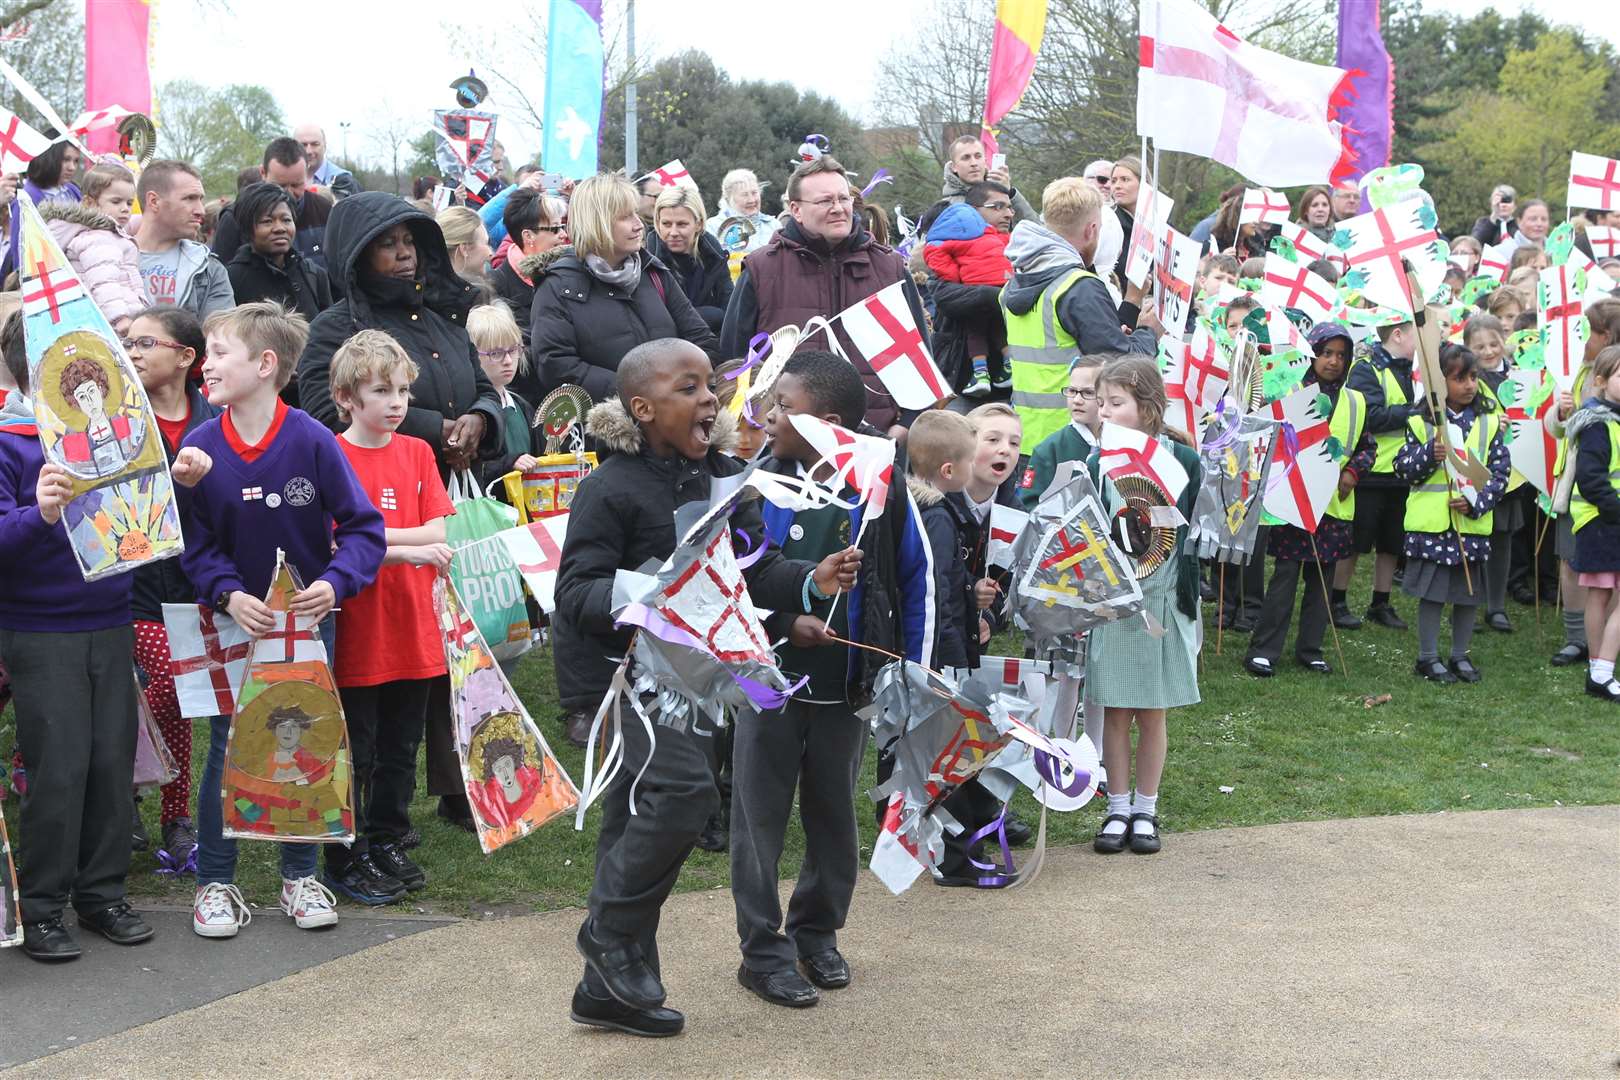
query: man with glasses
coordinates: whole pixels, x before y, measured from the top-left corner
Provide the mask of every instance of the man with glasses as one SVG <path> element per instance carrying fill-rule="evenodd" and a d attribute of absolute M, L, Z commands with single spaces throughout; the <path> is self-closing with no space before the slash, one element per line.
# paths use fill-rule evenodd
<path fill-rule="evenodd" d="M 929 249 L 965 235 L 999 237 L 999 245 L 988 245 L 988 252 L 980 248 L 981 240 L 973 240 L 962 257 L 948 256 L 944 261 L 924 251 L 930 267 L 927 288 L 935 306 L 933 336 L 935 361 L 966 398 L 982 400 L 992 395 L 1003 401 L 1012 384 L 1005 357 L 1006 335 L 999 302 L 1000 290 L 1011 270 L 1004 253 L 1015 216 L 1009 187 L 986 180 L 968 187 L 962 209 L 946 209 L 930 227 Z M 993 252 L 1001 268 L 992 281 L 980 275 L 995 272 L 987 253 Z"/>
<path fill-rule="evenodd" d="M 902 281 L 913 320 L 928 345 L 928 324 L 918 292 L 899 254 L 875 241 L 855 216 L 853 191 L 843 167 L 830 154 L 797 167 L 787 183 L 786 204 L 791 218 L 764 247 L 747 256 L 726 311 L 720 337 L 721 356 L 742 357 L 755 333 L 770 333 L 787 325 L 802 326 L 814 316 L 831 317 L 897 281 Z M 867 363 L 835 324 L 840 343 L 851 357 L 867 388 L 866 422 L 900 440 L 905 436 L 901 412 Z M 801 347 L 828 349 L 824 334 L 819 332 L 803 340 Z"/>
<path fill-rule="evenodd" d="M 1112 203 L 1112 198 L 1110 185 L 1113 168 L 1113 162 L 1105 159 L 1099 159 L 1086 165 L 1082 174 L 1085 180 L 1094 184 L 1104 193 L 1108 200 Z"/>
<path fill-rule="evenodd" d="M 1515 219 L 1516 201 L 1516 191 L 1511 185 L 1499 184 L 1491 192 L 1489 213 L 1479 218 L 1473 227 L 1472 234 L 1483 246 L 1490 247 L 1498 245 L 1518 232 L 1518 223 Z"/>
<path fill-rule="evenodd" d="M 948 149 L 948 159 L 944 167 L 942 194 L 946 203 L 958 203 L 963 201 L 969 186 L 988 180 L 1001 185 L 1010 191 L 1015 220 L 1039 220 L 1039 217 L 1024 197 L 1013 186 L 1006 165 L 997 167 L 987 162 L 983 143 L 976 136 L 964 135 L 953 140 Z"/>

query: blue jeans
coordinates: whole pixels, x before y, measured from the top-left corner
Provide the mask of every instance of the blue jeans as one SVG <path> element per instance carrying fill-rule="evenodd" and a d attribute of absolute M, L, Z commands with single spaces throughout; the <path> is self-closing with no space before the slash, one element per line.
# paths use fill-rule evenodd
<path fill-rule="evenodd" d="M 221 799 L 225 754 L 231 720 L 230 716 L 216 716 L 210 719 L 210 737 L 207 761 L 199 787 L 197 799 L 198 844 L 197 849 L 197 880 L 199 887 L 214 883 L 230 884 L 234 882 L 239 841 L 223 837 L 223 809 Z M 318 845 L 310 843 L 280 843 L 280 868 L 284 880 L 315 876 L 319 852 Z M 329 660 L 335 656 L 335 618 L 330 615 L 318 627 Z"/>

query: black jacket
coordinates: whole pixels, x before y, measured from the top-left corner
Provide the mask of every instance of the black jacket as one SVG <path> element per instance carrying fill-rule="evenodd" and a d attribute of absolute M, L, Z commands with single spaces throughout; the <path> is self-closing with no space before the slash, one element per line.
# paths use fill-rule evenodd
<path fill-rule="evenodd" d="M 294 250 L 288 253 L 284 266 L 278 266 L 244 242 L 226 267 L 238 305 L 263 300 L 277 301 L 289 307 L 311 322 L 333 302 L 329 279 L 326 271 Z M 295 378 L 283 391 L 282 396 L 291 406 L 300 407 L 298 382 Z"/>
<path fill-rule="evenodd" d="M 182 568 L 180 558 L 169 558 L 137 567 L 132 576 L 131 612 L 133 620 L 163 623 L 162 604 L 167 603 L 195 603 L 199 601 L 196 590 Z M 209 403 L 199 384 L 187 379 L 186 390 L 190 413 L 185 430 L 186 435 L 222 411 Z M 172 466 L 173 456 L 165 442 L 165 453 Z"/>
<path fill-rule="evenodd" d="M 295 247 L 306 259 L 325 270 L 338 266 L 338 261 L 329 261 L 330 253 L 326 234 L 334 200 L 318 192 L 306 190 L 297 202 L 295 226 L 296 230 Z M 231 259 L 240 246 L 248 241 L 233 214 L 231 207 L 227 206 L 221 211 L 211 243 L 211 250 L 222 262 Z"/>
<path fill-rule="evenodd" d="M 958 493 L 947 494 L 911 475 L 906 483 L 911 497 L 917 503 L 933 557 L 936 586 L 938 642 L 935 668 L 976 668 L 980 657 L 975 579 L 971 571 L 972 554 L 979 544 L 980 527 L 965 498 Z"/>
<path fill-rule="evenodd" d="M 343 427 L 330 391 L 330 364 L 335 351 L 350 337 L 362 329 L 381 329 L 391 334 L 418 366 L 419 374 L 411 389 L 411 403 L 400 431 L 428 442 L 442 460 L 443 422 L 474 411 L 486 417 L 480 455 L 494 455 L 501 447 L 498 395 L 480 365 L 464 323 L 473 301 L 474 287 L 454 273 L 441 231 L 432 218 L 399 197 L 381 192 L 362 192 L 344 199 L 333 211 L 328 228 L 331 263 L 336 269 L 330 284 L 339 299 L 314 320 L 297 370 L 302 408 L 335 431 Z M 385 230 L 402 221 L 408 224 L 416 244 L 418 275 L 414 283 L 378 279 L 361 271 L 360 258 L 368 243 Z"/>
<path fill-rule="evenodd" d="M 636 256 L 641 262 L 641 276 L 633 293 L 604 283 L 589 272 L 580 258 L 570 255 L 555 262 L 537 286 L 531 312 L 531 364 L 539 373 L 543 393 L 566 384 L 581 385 L 595 401 L 603 401 L 614 394 L 617 368 L 624 355 L 637 345 L 657 339 L 682 338 L 702 348 L 712 361 L 720 359 L 715 335 L 689 302 L 676 279 L 661 262 L 642 249 Z"/>
<path fill-rule="evenodd" d="M 698 235 L 698 255 L 673 255 L 654 231 L 647 234 L 646 250 L 665 265 L 675 275 L 688 299 L 714 333 L 719 333 L 733 289 L 727 254 L 714 236 L 700 229 Z"/>
<path fill-rule="evenodd" d="M 1508 237 L 1518 234 L 1518 223 L 1512 218 L 1502 221 L 1493 220 L 1488 214 L 1477 219 L 1470 234 L 1485 247 L 1496 246 Z"/>
<path fill-rule="evenodd" d="M 631 632 L 614 627 L 612 597 L 617 569 L 642 570 L 647 563 L 659 564 L 673 553 L 677 540 L 674 524 L 675 509 L 688 502 L 709 500 L 712 479 L 739 473 L 745 465 L 713 445 L 702 461 L 657 458 L 645 449 L 641 431 L 615 398 L 592 408 L 586 426 L 604 460 L 576 487 L 555 590 L 557 605 L 553 620 L 556 677 L 560 706 L 566 711 L 593 711 L 601 704 L 614 672 L 629 646 Z M 784 559 L 774 545 L 743 574 L 756 605 L 777 611 L 802 611 L 803 589 L 814 564 Z M 756 504 L 746 503 L 732 515 L 732 527 L 755 539 L 765 535 Z M 721 409 L 714 440 L 724 444 L 730 415 Z"/>
<path fill-rule="evenodd" d="M 1393 358 L 1381 344 L 1374 344 L 1368 358 L 1352 363 L 1344 385 L 1362 393 L 1366 403 L 1365 431 L 1375 436 L 1390 432 L 1404 432 L 1411 417 L 1423 411 L 1414 391 L 1412 358 Z M 1405 487 L 1407 483 L 1391 472 L 1380 473 L 1369 471 L 1359 478 L 1358 487 Z M 1379 369 L 1389 369 L 1406 395 L 1408 404 L 1389 403 L 1378 375 Z"/>
<path fill-rule="evenodd" d="M 531 316 L 536 289 L 551 266 L 562 259 L 574 255 L 572 245 L 559 245 L 546 252 L 519 257 L 515 268 L 509 260 L 502 263 L 489 277 L 498 296 L 511 307 L 521 333 L 523 347 L 527 353 L 531 346 Z M 544 396 L 540 372 L 531 354 L 524 370 L 518 372 L 508 388 L 537 406 Z"/>
<path fill-rule="evenodd" d="M 969 327 L 983 327 L 1005 339 L 1004 321 L 1000 305 L 1000 289 L 994 286 L 964 284 L 946 281 L 930 273 L 928 286 L 935 309 L 932 334 L 933 356 L 948 384 L 957 389 L 965 385 L 971 375 L 966 339 Z"/>

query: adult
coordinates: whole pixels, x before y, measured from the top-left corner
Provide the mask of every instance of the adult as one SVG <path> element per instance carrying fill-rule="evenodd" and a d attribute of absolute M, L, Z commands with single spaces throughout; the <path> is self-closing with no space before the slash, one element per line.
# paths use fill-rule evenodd
<path fill-rule="evenodd" d="M 829 154 L 799 165 L 791 175 L 785 192 L 790 219 L 765 247 L 747 256 L 727 309 L 720 338 L 722 356 L 742 357 L 755 333 L 769 333 L 788 325 L 802 326 L 814 316 L 831 317 L 897 281 L 904 281 L 904 293 L 913 319 L 926 344 L 929 332 L 921 297 L 899 254 L 875 242 L 854 216 L 855 197 L 843 167 Z M 849 344 L 840 327 L 834 326 L 845 352 L 851 356 L 868 390 L 867 423 L 898 438 L 904 438 L 901 412 L 863 357 Z M 826 334 L 818 332 L 804 339 L 802 346 L 827 349 Z"/>
<path fill-rule="evenodd" d="M 634 183 L 637 197 L 636 212 L 642 223 L 644 240 L 655 234 L 653 218 L 656 201 L 662 189 L 662 185 L 656 176 L 648 174 Z"/>
<path fill-rule="evenodd" d="M 53 202 L 78 203 L 82 201 L 82 192 L 74 181 L 81 165 L 81 155 L 77 148 L 66 142 L 55 142 L 45 151 L 28 162 L 23 188 L 37 205 Z"/>
<path fill-rule="evenodd" d="M 1125 282 L 1125 269 L 1128 250 L 1128 240 L 1134 228 L 1134 217 L 1141 183 L 1142 163 L 1135 155 L 1128 155 L 1115 162 L 1110 173 L 1109 189 L 1123 236 L 1127 239 L 1127 244 L 1123 245 L 1114 265 L 1116 281 Z"/>
<path fill-rule="evenodd" d="M 1241 199 L 1246 189 L 1246 185 L 1240 182 L 1222 192 L 1216 209 L 1196 223 L 1188 234 L 1191 239 L 1202 245 L 1207 245 L 1211 242 L 1213 231 L 1223 209 L 1228 202 L 1235 199 Z"/>
<path fill-rule="evenodd" d="M 727 253 L 716 238 L 704 231 L 705 213 L 701 194 L 694 188 L 682 184 L 663 188 L 656 201 L 654 214 L 655 234 L 646 240 L 647 251 L 663 262 L 673 272 L 690 302 L 712 331 L 718 333 L 733 289 Z"/>
<path fill-rule="evenodd" d="M 273 299 L 312 321 L 334 301 L 327 272 L 301 255 L 295 244 L 294 200 L 282 187 L 266 181 L 246 188 L 234 203 L 234 214 L 243 227 L 246 240 L 225 264 L 237 304 Z M 297 404 L 297 383 L 290 383 L 282 395 L 292 404 Z"/>
<path fill-rule="evenodd" d="M 1008 169 L 1004 166 L 997 168 L 988 167 L 983 143 L 976 136 L 964 135 L 953 140 L 949 147 L 943 174 L 942 195 L 947 202 L 962 202 L 968 187 L 987 179 L 1013 190 L 1012 199 L 1016 220 L 1038 220 L 1038 216 L 1028 202 L 1014 187 Z"/>
<path fill-rule="evenodd" d="M 1515 219 L 1517 228 L 1506 243 L 1511 243 L 1515 251 L 1520 247 L 1527 246 L 1544 247 L 1551 225 L 1550 213 L 1547 203 L 1540 199 L 1531 199 L 1525 201 L 1518 206 Z"/>
<path fill-rule="evenodd" d="M 633 347 L 649 341 L 678 337 L 701 347 L 713 361 L 720 358 L 714 334 L 692 306 L 667 266 L 644 249 L 637 188 L 620 175 L 602 174 L 578 183 L 569 206 L 569 229 L 575 253 L 557 259 L 537 286 L 531 312 L 531 364 L 539 370 L 543 392 L 568 383 L 583 387 L 594 401 L 604 401 L 615 392 L 618 364 Z"/>
<path fill-rule="evenodd" d="M 1484 246 L 1496 246 L 1518 232 L 1518 225 L 1514 218 L 1516 191 L 1512 185 L 1498 184 L 1491 192 L 1488 213 L 1476 220 L 1470 233 Z"/>
<path fill-rule="evenodd" d="M 498 140 L 492 140 L 489 145 L 492 170 L 492 176 L 500 178 L 504 180 L 509 179 L 508 172 L 508 161 L 504 145 Z"/>
<path fill-rule="evenodd" d="M 496 255 L 490 279 L 497 295 L 511 307 L 520 331 L 522 346 L 527 354 L 531 344 L 531 315 L 536 289 L 544 274 L 560 259 L 573 254 L 564 222 L 568 206 L 560 199 L 544 195 L 534 188 L 521 188 L 505 205 L 504 226 L 509 240 Z M 513 379 L 509 389 L 526 400 L 537 404 L 541 398 L 541 376 L 534 363 L 523 364 Z"/>
<path fill-rule="evenodd" d="M 480 217 L 475 211 L 463 206 L 449 206 L 440 211 L 436 217 L 449 252 L 452 268 L 457 275 L 470 280 L 482 278 L 487 274 L 493 252 L 489 242 L 487 231 Z"/>
<path fill-rule="evenodd" d="M 1138 329 L 1128 333 L 1122 328 L 1119 309 L 1092 265 L 1099 243 L 1102 218 L 1107 211 L 1101 191 L 1082 178 L 1069 176 L 1051 182 L 1042 194 L 1044 222 L 1020 221 L 1013 228 L 1007 251 L 1015 273 L 1001 293 L 1013 378 L 1012 403 L 1020 415 L 1024 444 L 1032 448 L 1070 422 L 1065 392 L 1070 365 L 1076 356 L 1103 353 L 1136 353 L 1156 355 L 1159 324 L 1149 312 Z"/>
<path fill-rule="evenodd" d="M 202 322 L 211 313 L 236 306 L 229 275 L 221 261 L 196 239 L 204 214 L 204 188 L 198 171 L 188 163 L 161 159 L 148 164 L 138 176 L 137 195 L 143 210 L 141 226 L 136 236 L 147 297 L 154 304 L 174 304 L 188 309 Z"/>
<path fill-rule="evenodd" d="M 753 230 L 742 242 L 741 251 L 745 254 L 761 249 L 781 226 L 780 218 L 763 213 L 761 186 L 754 171 L 744 168 L 735 168 L 726 173 L 722 181 L 722 193 L 717 213 L 707 221 L 706 231 L 720 241 L 728 251 L 736 250 L 730 238 L 721 235 L 721 226 L 735 218 L 742 218 Z"/>
<path fill-rule="evenodd" d="M 294 139 L 283 136 L 272 140 L 266 147 L 259 170 L 260 180 L 278 185 L 292 198 L 295 208 L 295 246 L 304 258 L 330 272 L 325 249 L 325 232 L 334 201 L 308 186 L 308 171 L 302 146 Z M 229 207 L 221 212 L 213 241 L 213 251 L 222 260 L 230 260 L 246 240 L 244 233 L 249 228 L 236 219 L 234 211 Z"/>
<path fill-rule="evenodd" d="M 293 131 L 293 138 L 302 146 L 307 166 L 309 183 L 330 193 L 333 199 L 337 200 L 358 193 L 361 189 L 351 172 L 337 165 L 327 157 L 325 131 L 320 126 L 313 124 L 302 124 Z"/>
<path fill-rule="evenodd" d="M 1297 201 L 1294 214 L 1295 220 L 1316 238 L 1325 242 L 1331 242 L 1335 231 L 1332 206 L 1332 190 L 1325 185 L 1314 185 L 1306 189 Z"/>
<path fill-rule="evenodd" d="M 1331 195 L 1332 215 L 1335 222 L 1358 216 L 1361 212 L 1361 193 L 1357 185 L 1350 181 L 1337 181 L 1332 186 Z"/>
<path fill-rule="evenodd" d="M 1086 165 L 1082 173 L 1083 178 L 1094 184 L 1111 199 L 1110 185 L 1114 162 L 1107 159 L 1098 159 Z"/>
<path fill-rule="evenodd" d="M 1001 327 L 1000 286 L 945 281 L 930 271 L 928 277 L 928 290 L 935 307 L 932 336 L 932 350 L 936 363 L 952 386 L 960 389 L 972 375 L 966 336 L 973 327 Z M 965 194 L 965 204 L 975 210 L 985 223 L 1001 234 L 1009 234 L 1015 222 L 1010 191 L 1002 185 L 987 181 L 971 186 Z"/>
<path fill-rule="evenodd" d="M 429 442 L 443 472 L 469 467 L 480 454 L 497 454 L 501 445 L 501 418 L 496 391 L 479 364 L 474 347 L 465 330 L 466 315 L 474 300 L 474 287 L 454 273 L 441 230 L 434 220 L 397 196 L 381 192 L 361 192 L 336 205 L 331 220 L 331 251 L 339 300 L 311 322 L 308 342 L 297 366 L 302 408 L 335 430 L 342 426 L 329 384 L 332 354 L 352 335 L 363 329 L 383 329 L 392 335 L 419 368 L 401 431 Z"/>

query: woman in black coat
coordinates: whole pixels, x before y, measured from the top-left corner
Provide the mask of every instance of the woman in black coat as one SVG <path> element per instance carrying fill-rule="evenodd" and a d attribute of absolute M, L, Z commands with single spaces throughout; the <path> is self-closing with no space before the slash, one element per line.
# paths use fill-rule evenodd
<path fill-rule="evenodd" d="M 713 361 L 719 359 L 717 339 L 663 262 L 642 249 L 644 227 L 636 212 L 638 196 L 629 181 L 618 175 L 597 175 L 579 183 L 570 201 L 569 230 L 576 252 L 555 262 L 537 287 L 531 314 L 531 360 L 540 374 L 543 393 L 569 383 L 583 387 L 596 402 L 614 395 L 618 363 L 631 348 L 650 340 L 679 337 L 701 347 Z"/>
<path fill-rule="evenodd" d="M 654 212 L 654 233 L 646 238 L 646 250 L 675 274 L 688 299 L 713 332 L 719 333 L 733 289 L 728 257 L 718 240 L 704 230 L 704 208 L 701 196 L 695 188 L 683 185 L 664 187 L 656 200 Z"/>
<path fill-rule="evenodd" d="M 293 199 L 280 185 L 264 182 L 251 185 L 239 194 L 232 211 L 247 237 L 226 266 L 237 304 L 267 300 L 279 302 L 311 321 L 333 303 L 329 279 L 325 270 L 302 256 L 296 249 L 295 206 Z M 282 392 L 290 405 L 299 406 L 298 383 L 293 381 Z"/>
<path fill-rule="evenodd" d="M 313 320 L 297 373 L 303 409 L 336 431 L 342 427 L 329 387 L 332 354 L 351 336 L 364 328 L 388 331 L 417 365 L 420 373 L 411 388 L 411 402 L 399 432 L 426 440 L 434 449 L 442 471 L 467 467 L 480 457 L 498 454 L 502 443 L 499 402 L 492 384 L 481 368 L 464 323 L 475 296 L 473 286 L 454 273 L 441 230 L 432 217 L 397 196 L 381 192 L 361 192 L 336 204 L 326 230 L 328 262 L 334 268 L 333 289 L 341 298 Z"/>

